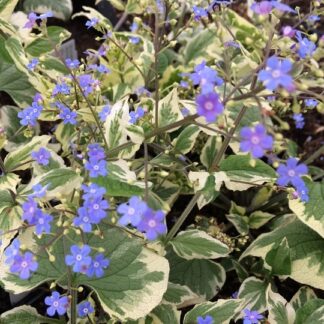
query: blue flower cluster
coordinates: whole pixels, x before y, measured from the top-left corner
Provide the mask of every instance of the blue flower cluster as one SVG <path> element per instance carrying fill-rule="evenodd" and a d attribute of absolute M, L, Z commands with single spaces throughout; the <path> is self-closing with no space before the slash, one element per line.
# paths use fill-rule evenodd
<path fill-rule="evenodd" d="M 43 106 L 37 101 L 32 102 L 32 105 L 19 112 L 18 111 L 18 116 L 20 119 L 20 124 L 23 126 L 28 126 L 32 127 L 36 126 L 37 119 L 40 115 L 43 109 Z"/>
<path fill-rule="evenodd" d="M 165 215 L 163 211 L 155 211 L 148 207 L 148 205 L 137 196 L 133 196 L 125 203 L 120 204 L 117 209 L 117 212 L 122 216 L 117 223 L 124 226 L 130 224 L 142 232 L 145 233 L 148 240 L 155 240 L 158 236 L 167 233 L 167 228 L 164 223 Z"/>
<path fill-rule="evenodd" d="M 82 197 L 84 201 L 82 206 L 78 209 L 78 213 L 74 220 L 73 224 L 76 226 L 81 227 L 84 232 L 92 232 L 92 224 L 99 224 L 102 219 L 106 217 L 107 213 L 107 209 L 109 208 L 109 204 L 104 198 L 106 191 L 104 188 L 100 187 L 95 184 L 90 184 L 89 186 L 83 185 L 82 186 L 84 193 Z"/>

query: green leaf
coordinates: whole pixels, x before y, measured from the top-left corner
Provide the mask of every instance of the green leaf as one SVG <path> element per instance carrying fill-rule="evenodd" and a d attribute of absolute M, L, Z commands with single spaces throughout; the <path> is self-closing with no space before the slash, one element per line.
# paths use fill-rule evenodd
<path fill-rule="evenodd" d="M 201 163 L 205 166 L 208 171 L 212 165 L 214 159 L 220 147 L 221 143 L 222 142 L 217 139 L 220 137 L 214 136 L 209 136 L 208 140 L 207 141 L 202 150 L 200 157 Z"/>
<path fill-rule="evenodd" d="M 102 223 L 100 227 L 102 236 L 91 234 L 87 235 L 87 244 L 94 249 L 105 247 L 104 256 L 110 259 L 110 264 L 103 277 L 94 277 L 90 278 L 82 274 L 74 274 L 74 286 L 84 285 L 92 288 L 97 295 L 104 310 L 111 315 L 123 321 L 129 319 L 135 320 L 145 316 L 160 303 L 167 288 L 169 267 L 167 260 L 149 249 L 143 247 L 142 240 L 131 238 L 121 229 L 105 227 Z M 55 262 L 50 263 L 47 252 L 42 247 L 49 243 L 53 238 L 44 235 L 41 239 L 35 238 L 37 245 L 32 242 L 25 231 L 26 239 L 19 237 L 26 247 L 36 253 L 39 264 L 38 269 L 29 280 L 22 280 L 15 275 L 10 273 L 7 265 L 0 264 L 0 280 L 4 283 L 6 291 L 13 291 L 17 293 L 30 290 L 44 282 L 57 280 L 58 285 L 67 286 L 67 267 L 64 260 L 65 256 L 70 250 L 70 245 L 81 239 L 71 230 L 69 234 L 61 235 L 63 229 L 54 227 L 53 231 L 60 235 L 58 240 L 52 246 L 52 252 L 56 258 Z"/>
<path fill-rule="evenodd" d="M 174 239 L 170 241 L 174 251 L 181 257 L 188 260 L 197 259 L 214 259 L 227 256 L 231 252 L 227 245 L 212 237 L 205 232 L 198 230 L 194 229 L 180 232 Z"/>
<path fill-rule="evenodd" d="M 31 153 L 35 151 L 42 147 L 46 147 L 46 146 L 50 139 L 50 136 L 46 135 L 40 136 L 34 136 L 30 142 L 26 144 L 19 146 L 16 150 L 9 153 L 6 157 L 4 161 L 4 165 L 6 170 L 25 170 L 29 168 L 32 162 Z"/>
<path fill-rule="evenodd" d="M 54 12 L 53 13 L 54 17 L 65 20 L 69 19 L 72 13 L 72 9 L 73 9 L 71 0 L 59 0 L 61 1 L 53 0 L 25 0 L 23 6 L 24 4 L 24 10 L 27 12 L 35 12 L 44 13 L 48 11 Z"/>
<path fill-rule="evenodd" d="M 48 172 L 35 177 L 21 193 L 22 194 L 30 194 L 32 191 L 32 186 L 40 183 L 43 187 L 47 186 L 45 198 L 50 199 L 57 198 L 58 195 L 66 196 L 70 194 L 75 189 L 79 188 L 83 180 L 81 176 L 74 171 L 68 168 L 57 168 L 59 169 L 54 169 Z"/>
<path fill-rule="evenodd" d="M 225 281 L 226 273 L 222 266 L 212 261 L 203 259 L 188 260 L 181 258 L 171 251 L 167 255 L 170 265 L 170 282 L 187 286 L 195 293 L 206 300 L 208 300 L 215 296 L 223 285 Z"/>
<path fill-rule="evenodd" d="M 289 246 L 286 238 L 283 238 L 279 245 L 272 248 L 267 254 L 265 258 L 266 263 L 271 266 L 272 272 L 273 274 L 280 275 L 290 275 L 291 273 L 291 258 Z"/>
<path fill-rule="evenodd" d="M 7 105 L 9 106 L 2 106 L 1 108 L 0 121 L 1 126 L 5 129 L 6 133 L 6 137 L 8 142 L 10 142 L 6 144 L 6 150 L 8 151 L 14 149 L 16 145 L 17 145 L 28 142 L 28 138 L 25 137 L 21 131 L 18 135 L 18 130 L 22 127 L 20 123 L 20 120 L 18 116 L 18 112 L 21 110 L 17 107 Z"/>
<path fill-rule="evenodd" d="M 274 217 L 276 216 L 274 215 L 266 212 L 260 211 L 256 211 L 249 215 L 249 227 L 253 229 L 257 229 L 261 227 Z"/>
<path fill-rule="evenodd" d="M 182 285 L 169 282 L 167 290 L 163 297 L 163 303 L 169 303 L 173 305 L 175 305 L 179 308 L 180 308 L 204 301 L 204 299 L 200 297 L 196 294 L 191 291 L 187 286 L 182 286 Z"/>
<path fill-rule="evenodd" d="M 159 127 L 163 127 L 183 119 L 181 111 L 179 107 L 179 100 L 177 90 L 177 88 L 174 88 L 168 95 L 159 101 L 158 114 L 158 125 Z M 172 129 L 167 131 L 167 132 L 171 132 L 175 130 L 176 128 Z M 154 120 L 155 118 L 155 109 L 153 112 Z"/>
<path fill-rule="evenodd" d="M 256 185 L 262 184 L 266 182 L 273 182 L 276 178 L 276 172 L 267 164 L 260 160 L 255 160 L 255 166 L 252 166 L 250 157 L 247 155 L 231 155 L 221 162 L 220 167 L 221 171 L 225 172 L 230 181 L 225 181 L 225 186 L 230 190 L 238 190 L 240 191 L 245 190 Z"/>
<path fill-rule="evenodd" d="M 145 138 L 144 131 L 142 127 L 137 125 L 128 125 L 126 128 L 126 132 L 130 139 L 134 144 L 141 144 L 143 143 Z"/>
<path fill-rule="evenodd" d="M 243 235 L 247 234 L 249 231 L 248 221 L 248 217 L 246 216 L 245 215 L 245 208 L 237 205 L 233 202 L 231 202 L 231 207 L 229 212 L 230 213 L 226 215 L 226 217 L 234 226 L 239 233 Z"/>
<path fill-rule="evenodd" d="M 258 279 L 255 277 L 250 277 L 245 280 L 240 287 L 238 294 L 238 298 L 245 300 L 245 308 L 252 309 L 261 313 L 266 310 L 266 292 L 268 285 L 265 281 Z"/>
<path fill-rule="evenodd" d="M 267 253 L 279 242 L 286 238 L 289 246 L 291 258 L 291 273 L 289 277 L 303 284 L 306 284 L 320 289 L 324 289 L 324 283 L 323 279 L 324 271 L 324 267 L 322 261 L 324 258 L 324 241 L 322 237 L 298 220 L 295 219 L 279 227 L 268 233 L 260 235 L 245 251 L 242 255 L 241 259 L 249 255 L 261 257 L 261 258 L 265 259 Z"/>
<path fill-rule="evenodd" d="M 317 297 L 315 293 L 311 288 L 306 286 L 302 286 L 295 294 L 290 301 L 290 303 L 294 309 L 296 311 L 303 306 L 310 300 L 312 299 L 316 299 Z"/>
<path fill-rule="evenodd" d="M 127 321 L 127 324 L 159 324 L 169 323 L 176 324 L 180 324 L 180 318 L 181 312 L 177 310 L 178 309 L 174 306 L 172 305 L 168 305 L 162 304 L 158 306 L 149 314 L 146 317 L 135 322 L 133 321 Z"/>
<path fill-rule="evenodd" d="M 268 317 L 268 321 L 271 323 L 282 324 L 291 324 L 295 323 L 295 312 L 293 308 L 280 294 L 276 293 L 273 292 L 270 285 L 269 286 L 266 293 L 267 297 L 267 306 L 269 313 Z"/>
<path fill-rule="evenodd" d="M 47 28 L 47 30 L 48 36 L 41 36 L 36 39 L 33 41 L 25 48 L 26 52 L 32 56 L 37 57 L 46 53 L 53 51 L 55 47 L 56 46 L 60 44 L 65 40 L 69 38 L 71 34 L 65 29 L 61 27 L 57 26 L 51 26 Z"/>
<path fill-rule="evenodd" d="M 18 0 L 1 0 L 0 3 L 0 14 L 1 18 L 5 20 L 5 21 L 9 21 L 12 14 L 18 2 Z"/>
<path fill-rule="evenodd" d="M 15 65 L 6 63 L 4 61 L 0 61 L 0 91 L 3 91 L 9 94 L 16 104 L 20 106 L 25 106 L 31 104 L 35 91 L 33 87 L 29 81 L 27 76 L 23 72 L 19 71 Z"/>
<path fill-rule="evenodd" d="M 197 323 L 197 317 L 200 316 L 204 317 L 208 315 L 212 316 L 214 323 L 221 324 L 227 324 L 239 314 L 243 305 L 241 300 L 236 299 L 228 300 L 220 299 L 215 302 L 207 302 L 196 306 L 186 314 L 184 320 L 184 324 L 193 324 Z"/>
<path fill-rule="evenodd" d="M 216 34 L 215 29 L 206 29 L 202 31 L 201 31 L 194 37 L 189 41 L 184 51 L 184 62 L 186 66 L 189 62 L 190 62 L 206 54 L 206 50 L 209 45 L 215 40 L 216 36 Z"/>
<path fill-rule="evenodd" d="M 4 173 L 1 177 L 0 175 L 0 190 L 4 190 L 9 189 L 13 191 L 14 192 L 16 192 L 16 187 L 20 180 L 19 176 L 13 173 L 9 173 L 5 174 Z"/>
<path fill-rule="evenodd" d="M 116 162 L 108 162 L 107 164 L 108 176 L 100 176 L 91 180 L 100 186 L 104 187 L 107 191 L 108 195 L 114 197 L 130 197 L 134 195 L 141 196 L 144 192 L 145 187 L 145 183 L 136 180 L 136 176 L 135 172 L 130 171 L 126 161 L 120 160 Z"/>
<path fill-rule="evenodd" d="M 125 9 L 125 6 L 122 0 L 106 0 L 109 1 L 117 10 L 122 11 L 126 10 Z"/>
<path fill-rule="evenodd" d="M 299 309 L 297 310 L 296 315 L 296 319 L 294 324 L 318 324 L 323 322 L 324 320 L 324 300 L 322 299 L 313 299 L 309 301 Z"/>
<path fill-rule="evenodd" d="M 194 145 L 197 137 L 199 135 L 200 131 L 199 127 L 195 125 L 190 125 L 186 127 L 185 127 L 177 137 L 172 141 L 173 149 L 176 154 L 182 153 L 180 154 L 186 154 L 190 152 Z"/>
<path fill-rule="evenodd" d="M 324 238 L 324 181 L 320 182 L 313 182 L 308 179 L 304 179 L 307 186 L 309 190 L 309 200 L 306 204 L 297 199 L 291 199 L 289 202 L 289 207 L 297 216 L 300 220 Z"/>
<path fill-rule="evenodd" d="M 42 316 L 38 313 L 36 309 L 30 306 L 25 305 L 23 306 L 17 307 L 10 310 L 4 313 L 0 316 L 0 324 L 22 324 L 20 323 L 29 324 L 42 324 L 44 323 L 49 324 L 64 324 L 63 320 L 59 320 L 46 317 Z"/>

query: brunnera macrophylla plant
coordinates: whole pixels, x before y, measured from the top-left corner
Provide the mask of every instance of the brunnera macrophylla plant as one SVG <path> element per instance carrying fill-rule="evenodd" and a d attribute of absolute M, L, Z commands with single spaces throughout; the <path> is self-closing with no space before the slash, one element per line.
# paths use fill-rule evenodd
<path fill-rule="evenodd" d="M 299 323 L 314 323 L 324 316 L 324 300 L 318 297 L 324 288 L 322 260 L 324 256 L 324 197 L 323 170 L 311 164 L 323 151 L 322 147 L 310 157 L 298 151 L 297 143 L 282 134 L 293 126 L 302 132 L 305 122 L 303 114 L 315 110 L 323 114 L 323 75 L 324 39 L 314 32 L 323 12 L 320 1 L 311 1 L 308 13 L 279 1 L 247 1 L 247 20 L 232 10 L 233 1 L 130 1 L 126 3 L 119 1 L 110 1 L 127 21 L 122 32 L 119 23 L 115 27 L 102 15 L 90 8 L 78 14 L 87 17 L 85 28 L 96 30 L 101 45 L 98 50 L 88 49 L 85 60 L 63 57 L 59 46 L 71 36 L 64 28 L 46 25 L 52 12 L 22 14 L 23 21 L 10 23 L 9 18 L 15 6 L 9 0 L 0 4 L 0 90 L 8 93 L 16 105 L 1 106 L 0 211 L 1 246 L 0 251 L 0 282 L 6 291 L 16 294 L 30 291 L 41 285 L 45 290 L 45 312 L 41 315 L 31 305 L 18 307 L 0 315 L 1 323 L 14 323 L 16 319 L 50 323 L 179 323 L 183 311 L 183 323 Z M 287 286 L 287 278 L 294 279 L 293 294 L 279 295 Z"/>

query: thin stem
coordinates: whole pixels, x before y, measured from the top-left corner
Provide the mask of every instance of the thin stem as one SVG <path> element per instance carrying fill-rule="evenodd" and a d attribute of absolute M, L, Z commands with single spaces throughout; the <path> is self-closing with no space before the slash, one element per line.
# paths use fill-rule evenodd
<path fill-rule="evenodd" d="M 316 159 L 324 153 L 324 146 L 322 146 L 304 161 L 305 164 L 310 164 Z"/>
<path fill-rule="evenodd" d="M 149 195 L 148 188 L 148 151 L 147 144 L 148 143 L 144 142 L 144 169 L 145 177 L 144 175 L 145 189 L 145 201 L 148 202 Z"/>
<path fill-rule="evenodd" d="M 159 51 L 159 32 L 160 34 L 159 27 L 159 15 L 158 8 L 156 8 L 155 17 L 155 23 L 154 44 L 154 62 L 155 82 L 155 129 L 158 129 L 158 120 L 159 100 L 159 80 L 158 67 L 159 61 L 158 57 Z"/>
<path fill-rule="evenodd" d="M 126 11 L 124 11 L 122 15 L 116 24 L 114 28 L 115 33 L 117 31 L 118 31 L 123 24 L 126 20 L 128 16 L 128 12 Z"/>
<path fill-rule="evenodd" d="M 76 311 L 77 305 L 77 290 L 72 287 L 71 288 L 71 324 L 76 324 L 77 322 L 77 309 Z"/>

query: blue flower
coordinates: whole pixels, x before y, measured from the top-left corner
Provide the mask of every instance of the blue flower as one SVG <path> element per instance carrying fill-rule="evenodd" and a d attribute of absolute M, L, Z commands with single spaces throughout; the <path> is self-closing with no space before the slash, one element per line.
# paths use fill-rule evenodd
<path fill-rule="evenodd" d="M 82 196 L 83 199 L 85 200 L 97 198 L 102 198 L 106 193 L 106 189 L 97 185 L 93 183 L 88 186 L 86 185 L 82 185 L 81 187 L 84 192 Z"/>
<path fill-rule="evenodd" d="M 9 248 L 8 246 L 4 252 L 4 254 L 6 258 L 5 263 L 8 264 L 12 264 L 14 260 L 15 256 L 19 254 L 20 244 L 20 243 L 19 239 L 14 239 L 10 245 Z"/>
<path fill-rule="evenodd" d="M 79 317 L 85 317 L 94 312 L 94 309 L 89 301 L 85 301 L 81 303 L 77 306 L 77 309 Z"/>
<path fill-rule="evenodd" d="M 40 15 L 39 18 L 39 19 L 43 20 L 48 18 L 53 17 L 53 13 L 51 11 L 47 11 L 49 12 L 46 12 Z"/>
<path fill-rule="evenodd" d="M 191 74 L 189 74 L 189 78 L 193 81 L 193 85 L 200 85 L 202 94 L 206 94 L 212 92 L 213 92 L 215 85 L 219 85 L 218 86 L 223 84 L 223 79 L 219 78 L 216 71 L 207 66 L 205 61 L 202 62 L 195 67 L 195 72 Z"/>
<path fill-rule="evenodd" d="M 84 245 L 81 247 L 76 246 L 78 245 L 75 245 L 71 246 L 71 255 L 66 255 L 65 260 L 66 265 L 71 266 L 73 266 L 73 271 L 77 273 L 79 272 L 82 273 L 86 273 L 92 261 L 91 257 L 89 255 L 90 251 L 91 253 L 91 249 L 88 245 Z"/>
<path fill-rule="evenodd" d="M 22 216 L 22 220 L 26 221 L 30 224 L 34 224 L 35 222 L 35 217 L 37 210 L 39 210 L 37 203 L 32 197 L 28 197 L 28 200 L 22 204 L 23 213 Z"/>
<path fill-rule="evenodd" d="M 76 122 L 77 114 L 77 113 L 73 111 L 72 111 L 67 107 L 65 107 L 64 104 L 61 108 L 61 111 L 59 115 L 59 118 L 63 119 L 63 124 L 67 124 L 76 125 L 77 121 Z"/>
<path fill-rule="evenodd" d="M 148 240 L 155 240 L 159 235 L 164 234 L 167 232 L 167 228 L 165 224 L 164 225 L 165 216 L 164 212 L 160 210 L 158 211 L 153 211 L 151 208 L 147 208 L 143 214 L 142 217 L 141 222 L 137 225 L 137 229 L 142 232 L 145 232 L 146 236 Z"/>
<path fill-rule="evenodd" d="M 131 124 L 135 124 L 139 118 L 143 117 L 145 113 L 144 109 L 143 108 L 139 106 L 140 107 L 137 107 L 136 111 L 131 111 L 129 114 L 130 118 L 130 122 Z"/>
<path fill-rule="evenodd" d="M 318 105 L 318 101 L 315 99 L 308 98 L 310 99 L 305 99 L 304 102 L 305 106 L 308 107 L 314 108 L 315 107 Z"/>
<path fill-rule="evenodd" d="M 60 83 L 56 84 L 56 85 L 53 90 L 52 95 L 53 96 L 55 96 L 59 94 L 68 95 L 70 94 L 71 90 L 71 88 L 64 82 Z"/>
<path fill-rule="evenodd" d="M 295 114 L 297 113 L 293 114 L 293 118 L 295 122 L 296 128 L 298 129 L 302 129 L 304 127 L 305 123 L 303 115 L 301 113 Z"/>
<path fill-rule="evenodd" d="M 91 216 L 88 212 L 87 208 L 83 207 L 78 208 L 78 212 L 77 217 L 74 218 L 73 225 L 76 226 L 81 227 L 84 232 L 88 233 L 92 231 L 92 224 L 94 224 L 94 222 Z"/>
<path fill-rule="evenodd" d="M 31 29 L 35 25 L 36 21 L 38 18 L 37 14 L 33 12 L 32 12 L 28 14 L 28 20 L 24 26 L 24 28 Z"/>
<path fill-rule="evenodd" d="M 94 198 L 84 201 L 84 205 L 83 205 L 87 210 L 89 215 L 91 215 L 91 218 L 94 223 L 97 224 L 104 218 L 105 218 L 107 213 L 106 211 L 109 207 L 109 203 L 104 199 L 97 197 L 99 198 Z"/>
<path fill-rule="evenodd" d="M 10 271 L 13 273 L 19 273 L 19 275 L 20 279 L 24 280 L 29 279 L 32 273 L 36 271 L 38 267 L 38 263 L 35 260 L 35 259 L 34 255 L 30 252 L 25 252 L 25 254 L 18 254 L 14 257 L 12 265 L 11 263 Z"/>
<path fill-rule="evenodd" d="M 33 58 L 27 65 L 28 70 L 33 71 L 34 71 L 34 70 L 39 63 L 39 59 L 35 58 Z"/>
<path fill-rule="evenodd" d="M 134 21 L 130 27 L 130 31 L 133 33 L 136 33 L 138 29 L 138 24 L 135 22 Z M 138 37 L 132 36 L 129 38 L 131 43 L 136 44 L 138 44 L 140 42 L 140 38 Z"/>
<path fill-rule="evenodd" d="M 206 317 L 198 316 L 197 319 L 197 324 L 214 324 L 214 321 L 212 316 L 208 315 L 204 316 Z"/>
<path fill-rule="evenodd" d="M 34 102 L 31 104 L 33 105 L 26 108 L 22 111 L 18 112 L 18 116 L 20 119 L 20 124 L 24 126 L 36 126 L 36 123 L 37 119 L 40 115 L 43 108 L 41 105 L 36 102 Z"/>
<path fill-rule="evenodd" d="M 97 254 L 92 261 L 87 271 L 86 275 L 90 277 L 96 276 L 98 278 L 102 277 L 104 274 L 104 269 L 105 269 L 109 266 L 110 262 L 110 260 L 106 258 L 105 258 L 103 254 Z"/>
<path fill-rule="evenodd" d="M 140 222 L 142 218 L 143 213 L 145 212 L 148 207 L 147 204 L 138 197 L 136 196 L 132 196 L 127 203 L 124 203 L 120 204 L 117 208 L 117 212 L 123 216 L 118 220 L 118 224 L 125 226 L 129 224 L 132 224 L 133 226 L 137 226 Z"/>
<path fill-rule="evenodd" d="M 45 166 L 49 164 L 49 160 L 51 157 L 51 155 L 49 151 L 44 148 L 40 148 L 38 151 L 34 151 L 31 153 L 31 157 L 39 164 L 41 165 L 45 165 Z"/>
<path fill-rule="evenodd" d="M 220 102 L 218 94 L 217 94 L 213 92 L 205 94 L 201 94 L 196 97 L 197 111 L 198 115 L 200 116 L 204 116 L 207 122 L 212 122 L 216 121 L 217 117 L 223 112 L 224 108 L 223 104 Z"/>
<path fill-rule="evenodd" d="M 192 8 L 194 15 L 194 20 L 198 21 L 202 18 L 204 18 L 208 17 L 208 12 L 204 8 L 194 5 Z"/>
<path fill-rule="evenodd" d="M 87 28 L 88 29 L 92 28 L 90 27 L 94 27 L 99 23 L 99 19 L 95 17 L 93 18 L 92 19 L 87 21 L 85 25 Z"/>
<path fill-rule="evenodd" d="M 100 120 L 103 122 L 105 122 L 111 111 L 111 109 L 110 105 L 105 105 L 99 113 Z"/>
<path fill-rule="evenodd" d="M 94 89 L 94 85 L 99 81 L 95 80 L 94 80 L 92 76 L 88 74 L 82 74 L 84 75 L 79 75 L 78 78 L 79 83 L 85 96 L 87 96 L 92 93 Z"/>
<path fill-rule="evenodd" d="M 107 74 L 111 72 L 110 69 L 105 66 L 106 65 L 101 64 L 97 65 L 98 64 L 92 64 L 88 66 L 88 69 L 92 70 L 97 71 L 100 73 L 105 74 Z"/>
<path fill-rule="evenodd" d="M 290 60 L 286 59 L 281 60 L 273 55 L 267 60 L 267 64 L 266 69 L 261 70 L 258 75 L 260 81 L 262 81 L 264 85 L 267 89 L 272 91 L 276 89 L 280 86 L 285 87 L 288 91 L 293 85 L 293 78 L 289 73 L 292 68 L 292 64 Z"/>
<path fill-rule="evenodd" d="M 73 60 L 69 58 L 68 57 L 65 61 L 65 62 L 68 67 L 68 68 L 73 69 L 77 69 L 79 67 L 80 63 L 81 62 L 77 59 L 73 59 Z"/>
<path fill-rule="evenodd" d="M 51 215 L 44 213 L 40 210 L 37 210 L 35 214 L 35 220 L 36 224 L 35 231 L 36 235 L 40 235 L 43 233 L 50 233 L 51 225 L 50 223 L 53 221 L 53 217 Z"/>
<path fill-rule="evenodd" d="M 33 197 L 42 198 L 46 195 L 47 186 L 48 188 L 49 184 L 48 184 L 43 187 L 41 184 L 37 184 L 32 187 L 33 191 L 33 193 L 28 197 L 35 198 Z"/>
<path fill-rule="evenodd" d="M 60 316 L 65 314 L 69 305 L 69 300 L 67 296 L 61 296 L 57 291 L 53 291 L 51 296 L 47 296 L 44 301 L 47 306 L 49 306 L 47 309 L 47 314 L 50 316 L 54 316 L 56 312 Z"/>
<path fill-rule="evenodd" d="M 283 12 L 296 13 L 296 11 L 287 5 L 281 3 L 276 1 L 260 1 L 262 2 L 254 3 L 251 6 L 251 10 L 260 15 L 266 15 L 270 13 L 274 9 L 276 9 Z"/>
<path fill-rule="evenodd" d="M 259 124 L 254 127 L 248 128 L 250 127 L 243 127 L 240 133 L 242 140 L 240 144 L 240 150 L 243 152 L 250 152 L 254 158 L 261 158 L 264 154 L 265 150 L 271 150 L 273 143 L 273 139 L 271 135 L 267 135 L 265 127 L 261 124 Z"/>
<path fill-rule="evenodd" d="M 282 164 L 280 164 L 277 170 L 279 177 L 277 181 L 277 184 L 281 186 L 287 186 L 290 182 L 295 188 L 301 187 L 299 186 L 304 187 L 304 182 L 301 178 L 302 176 L 307 174 L 308 170 L 307 166 L 304 163 L 298 164 L 299 161 L 295 158 L 289 158 L 287 161 L 286 165 Z"/>
<path fill-rule="evenodd" d="M 300 31 L 297 31 L 296 33 L 296 37 L 299 43 L 298 52 L 298 53 L 301 58 L 305 58 L 308 56 L 312 56 L 312 55 L 316 49 L 316 45 L 306 37 L 302 37 L 302 35 Z"/>
<path fill-rule="evenodd" d="M 308 17 L 308 22 L 314 23 L 318 21 L 320 21 L 321 18 L 317 15 L 312 15 Z"/>
<path fill-rule="evenodd" d="M 97 160 L 101 160 L 105 158 L 105 154 L 104 149 L 97 143 L 93 143 L 95 144 L 89 144 L 88 147 L 88 155 L 90 159 Z"/>
<path fill-rule="evenodd" d="M 261 315 L 256 311 L 251 310 L 251 311 L 248 309 L 244 309 L 244 315 L 245 313 L 243 320 L 243 324 L 255 324 L 259 323 L 259 320 L 263 319 L 263 316 Z"/>

